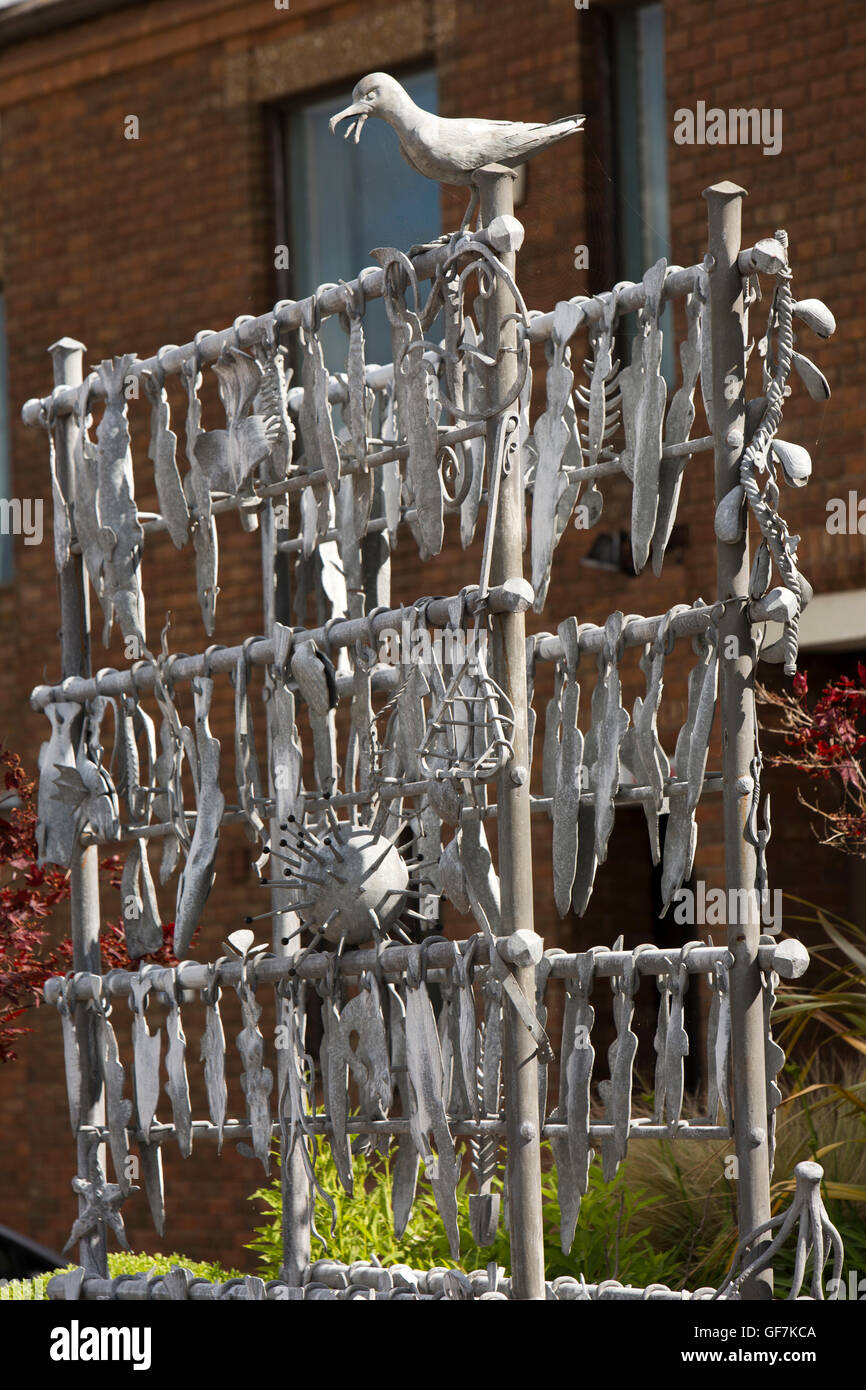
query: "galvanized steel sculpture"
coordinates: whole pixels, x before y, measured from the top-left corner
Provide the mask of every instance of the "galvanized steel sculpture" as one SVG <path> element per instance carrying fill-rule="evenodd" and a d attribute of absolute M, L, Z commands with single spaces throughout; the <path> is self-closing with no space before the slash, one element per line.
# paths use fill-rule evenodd
<path fill-rule="evenodd" d="M 125 1284 L 124 1298 L 674 1298 L 714 1296 L 544 1280 L 540 1259 L 539 1137 L 550 1137 L 559 1173 L 563 1249 L 571 1247 L 595 1151 L 610 1182 L 633 1140 L 731 1138 L 746 1168 L 742 1271 L 719 1294 L 749 1296 L 766 1265 L 749 1227 L 768 1223 L 771 1126 L 781 1054 L 769 1033 L 774 981 L 806 969 L 804 949 L 760 934 L 753 914 L 740 945 L 690 942 L 677 949 L 601 945 L 575 955 L 544 947 L 513 879 L 534 812 L 553 818 L 553 889 L 559 914 L 586 912 L 620 804 L 641 804 L 667 905 L 692 872 L 702 794 L 752 797 L 734 888 L 763 890 L 769 814 L 759 831 L 760 762 L 753 736 L 746 763 L 706 771 L 716 707 L 726 719 L 723 637 L 736 624 L 748 662 L 753 629 L 781 620 L 784 634 L 760 653 L 793 667 L 800 611 L 811 595 L 779 508 L 779 478 L 800 487 L 811 469 L 805 451 L 776 438 L 792 365 L 814 397 L 829 394 L 820 370 L 792 349 L 793 317 L 826 337 L 833 318 L 817 301 L 793 301 L 785 233 L 739 251 L 739 192 L 731 184 L 709 189 L 711 258 L 686 270 L 660 261 L 637 283 L 560 303 L 548 315 L 527 311 L 513 274 L 524 231 L 511 213 L 507 168 L 579 128 L 581 117 L 547 126 L 441 121 L 414 108 L 394 81 L 378 73 L 359 84 L 344 117 L 390 119 L 412 164 L 433 178 L 473 185 L 479 221 L 411 254 L 383 247 L 363 275 L 144 360 L 118 358 L 77 381 L 78 345 L 58 344 L 56 390 L 23 413 L 49 430 L 61 594 L 67 618 L 87 582 L 127 641 L 128 668 L 91 673 L 74 657 L 58 683 L 32 693 L 52 725 L 40 762 L 41 857 L 75 866 L 91 844 L 123 851 L 128 950 L 139 971 L 95 973 L 93 900 L 73 902 L 76 972 L 46 991 L 61 1013 L 71 1120 L 86 1167 L 76 1179 L 83 1270 L 54 1284 L 54 1297 L 106 1297 L 105 1224 L 123 1238 L 119 1208 L 130 1192 L 127 1157 L 135 1144 L 155 1229 L 165 1231 L 161 1146 L 231 1139 L 268 1169 L 274 1138 L 296 1215 L 287 1222 L 284 1279 L 212 1285 L 183 1273 Z M 679 604 L 656 618 L 613 613 L 600 626 L 566 616 L 555 633 L 524 637 L 524 612 L 543 609 L 555 550 L 570 524 L 594 526 L 603 511 L 601 479 L 621 471 L 631 483 L 634 568 L 661 570 L 688 460 L 713 447 L 717 466 L 716 532 L 726 565 L 746 553 L 746 502 L 762 533 L 747 590 Z M 330 1143 L 342 1184 L 352 1193 L 354 1152 L 392 1147 L 394 1227 L 406 1229 L 423 1163 L 456 1260 L 459 1138 L 471 1147 L 473 1239 L 489 1245 L 501 1215 L 495 1183 L 504 1147 L 514 1278 L 309 1262 L 316 1152 L 322 1136 Z M 264 635 L 186 656 L 148 647 L 143 599 L 150 537 L 163 531 L 192 562 L 205 633 L 217 630 L 219 518 L 231 512 L 260 537 L 266 577 L 281 554 L 295 557 L 294 628 L 277 619 L 271 579 L 265 580 Z M 219 959 L 160 969 L 146 961 L 163 936 L 147 845 L 161 839 L 160 885 L 177 876 L 174 945 L 182 958 L 206 912 L 225 822 L 245 824 L 269 907 L 246 921 L 272 920 L 271 950 L 242 928 Z M 485 517 L 480 576 L 452 596 L 391 605 L 389 552 L 408 529 L 423 560 L 442 550 L 452 516 L 466 548 Z M 745 405 L 745 338 L 733 344 L 734 375 L 719 392 L 721 321 L 758 274 L 774 279 L 767 336 L 761 340 L 762 395 Z M 685 993 L 700 974 L 710 983 L 704 1120 L 684 1119 Z M 654 1115 L 634 1114 L 635 992 L 646 975 L 659 987 Z M 158 516 L 136 509 L 125 381 L 145 382 Z M 695 647 L 686 716 L 671 757 L 658 737 L 666 659 L 686 639 Z M 232 1117 L 220 999 L 228 985 L 238 992 L 244 1114 Z M 663 305 L 676 297 L 686 305 L 681 382 L 670 399 L 661 368 Z M 546 1111 L 547 989 L 560 978 L 566 990 L 556 1103 Z M 203 1021 L 200 1049 L 209 1119 L 192 1117 L 185 1019 L 198 995 Z M 367 365 L 363 319 L 369 298 L 383 297 L 392 329 L 393 364 Z M 542 719 L 540 791 L 531 787 L 535 674 L 545 660 L 555 666 L 554 692 Z M 597 1083 L 593 1025 L 604 979 L 612 989 L 614 1030 L 606 1080 Z M 234 777 L 209 719 L 218 682 L 234 684 Z M 328 372 L 319 335 L 324 317 L 338 313 L 347 334 L 345 373 Z M 183 471 L 164 383 L 178 373 L 188 396 Z M 124 994 L 133 1012 L 131 1064 L 122 1060 L 110 1018 L 112 998 Z M 202 424 L 201 380 L 208 363 L 216 374 L 225 425 Z M 647 688 L 625 708 L 621 662 L 637 645 Z M 545 408 L 530 420 L 531 347 L 546 352 Z M 447 941 L 438 934 L 442 899 L 477 928 L 468 940 Z M 315 1060 L 306 1047 L 307 1000 L 314 987 L 322 998 L 323 1042 Z M 617 328 L 629 312 L 639 317 L 632 362 L 616 361 Z M 262 1034 L 260 992 L 275 989 L 279 1046 Z M 810 1195 L 819 1297 L 824 1218 Z M 301 383 L 293 385 L 281 336 L 296 334 Z M 711 435 L 691 438 L 699 382 Z M 107 1140 L 117 1181 L 106 1185 L 94 1156 Z M 744 1013 L 737 972 L 764 984 Z M 592 700 L 581 699 L 581 662 L 598 666 Z M 759 1145 L 736 1118 L 764 1116 Z M 744 1048 L 762 1048 L 764 1067 L 743 1069 Z M 170 1006 L 161 1027 L 147 1017 L 157 996 Z M 106 400 L 95 446 L 88 434 L 98 401 Z M 532 587 L 521 569 L 529 529 Z M 172 1119 L 156 1118 L 165 1091 Z"/>

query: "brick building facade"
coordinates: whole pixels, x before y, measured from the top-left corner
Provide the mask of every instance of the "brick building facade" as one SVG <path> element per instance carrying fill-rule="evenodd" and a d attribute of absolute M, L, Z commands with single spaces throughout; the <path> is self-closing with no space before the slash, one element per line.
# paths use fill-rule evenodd
<path fill-rule="evenodd" d="M 25 0 L 0 9 L 0 271 L 6 304 L 13 497 L 50 497 L 45 438 L 19 423 L 20 404 L 50 389 L 48 346 L 65 334 L 83 341 L 90 365 L 113 353 L 189 340 L 202 326 L 223 327 L 242 313 L 261 313 L 284 291 L 273 269 L 282 194 L 274 154 L 274 110 L 334 90 L 336 111 L 359 76 L 370 70 L 435 69 L 440 112 L 545 120 L 574 110 L 587 113 L 586 132 L 532 161 L 520 215 L 527 231 L 518 276 L 528 306 L 546 308 L 573 294 L 598 292 L 622 277 L 617 220 L 627 139 L 618 123 L 611 38 L 624 7 L 595 0 L 583 11 L 568 1 L 458 0 L 290 0 L 144 0 L 131 4 Z M 705 186 L 730 177 L 750 191 L 744 210 L 744 244 L 786 227 L 798 293 L 822 297 L 838 314 L 839 336 L 815 353 L 834 390 L 826 410 L 796 392 L 786 410 L 785 436 L 810 448 L 817 466 L 809 489 L 785 493 L 785 513 L 817 595 L 850 595 L 834 643 L 848 655 L 803 653 L 802 664 L 827 673 L 866 645 L 866 548 L 863 537 L 828 535 L 825 503 L 854 489 L 864 494 L 866 223 L 866 14 L 856 0 L 779 10 L 767 0 L 668 0 L 663 8 L 670 259 L 686 266 L 705 251 Z M 57 1019 L 45 1009 L 15 1063 L 0 1070 L 0 1222 L 59 1249 L 72 1219 L 70 1146 Z M 544 627 L 570 614 L 601 622 L 609 611 L 660 613 L 677 601 L 714 595 L 715 563 L 710 455 L 702 454 L 687 471 L 678 520 L 685 529 L 659 580 L 584 566 L 596 534 L 570 530 L 556 555 Z M 13 580 L 0 589 L 0 732 L 33 770 L 44 729 L 26 701 L 33 684 L 57 674 L 57 603 L 49 540 L 43 547 L 16 544 Z M 250 1161 L 227 1152 L 218 1163 L 202 1145 L 186 1163 L 165 1154 L 170 1243 L 189 1255 L 254 1266 L 240 1246 L 253 1225 L 245 1198 L 262 1179 Z M 586 919 L 560 922 L 540 871 L 536 921 L 548 940 L 574 949 L 624 933 L 628 947 L 672 927 L 655 923 L 643 816 L 622 813 Z M 781 795 L 769 857 L 773 883 L 844 912 L 862 910 L 862 886 L 847 861 L 819 847 L 781 776 L 770 782 Z M 721 108 L 763 106 L 783 112 L 783 149 L 772 157 L 758 145 L 675 145 L 673 112 L 704 102 Z M 219 531 L 224 588 L 215 639 L 230 644 L 260 629 L 259 551 L 239 525 Z M 148 576 L 148 610 L 154 628 L 171 609 L 173 650 L 199 650 L 202 636 L 190 561 L 156 536 Z M 237 832 L 226 835 L 203 941 L 210 956 L 250 907 L 249 846 Z M 454 590 L 455 562 L 465 583 L 477 573 L 479 553 L 446 549 L 421 572 L 408 542 L 395 552 L 391 590 L 398 599 Z M 695 873 L 715 884 L 722 873 L 721 826 L 712 803 L 703 815 Z M 663 741 L 671 748 L 684 713 L 688 652 L 671 663 Z M 628 524 L 627 484 L 617 477 L 606 488 L 602 529 L 615 535 Z M 133 1248 L 158 1248 L 142 1196 L 127 1206 L 127 1228 Z M 453 188 L 442 194 L 442 230 L 458 224 L 466 199 Z M 214 713 L 214 731 L 228 741 L 232 715 L 226 700 Z M 623 667 L 627 701 L 639 690 L 636 656 Z M 94 666 L 123 664 L 119 649 L 102 652 L 95 637 Z M 534 826 L 539 866 L 549 852 L 549 825 Z M 804 627 L 806 644 L 823 645 L 820 620 Z M 588 269 L 574 269 L 576 245 L 588 248 Z M 125 120 L 138 117 L 138 139 L 125 139 Z M 117 918 L 120 904 L 107 895 L 105 914 Z M 291 284 L 297 296 L 315 286 Z"/>

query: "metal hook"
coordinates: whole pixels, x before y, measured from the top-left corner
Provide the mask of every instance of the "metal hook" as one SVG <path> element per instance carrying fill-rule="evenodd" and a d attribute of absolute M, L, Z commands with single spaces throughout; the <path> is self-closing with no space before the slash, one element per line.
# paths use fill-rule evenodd
<path fill-rule="evenodd" d="M 233 321 L 232 328 L 234 335 L 234 346 L 239 351 L 243 351 L 243 347 L 240 340 L 240 330 L 243 324 L 253 321 L 257 316 L 250 314 L 240 314 Z"/>
<path fill-rule="evenodd" d="M 220 643 L 213 643 L 204 649 L 203 658 L 203 676 L 209 680 L 212 676 L 212 659 L 215 652 L 220 650 L 224 650 L 226 644 Z"/>

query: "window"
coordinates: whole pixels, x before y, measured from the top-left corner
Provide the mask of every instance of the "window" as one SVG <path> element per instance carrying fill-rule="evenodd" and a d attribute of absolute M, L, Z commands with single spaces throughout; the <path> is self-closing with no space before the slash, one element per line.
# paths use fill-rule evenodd
<path fill-rule="evenodd" d="M 652 3 L 613 12 L 609 19 L 610 78 L 611 82 L 610 102 L 613 124 L 617 272 L 621 279 L 640 280 L 645 270 L 663 256 L 671 258 L 667 155 L 664 29 L 663 4 Z M 673 378 L 672 314 L 669 306 L 663 316 L 664 345 L 662 369 L 669 383 Z M 625 323 L 626 333 L 633 334 L 636 323 L 632 315 Z"/>
<path fill-rule="evenodd" d="M 378 246 L 395 246 L 406 251 L 413 244 L 436 239 L 440 231 L 440 197 L 438 187 L 412 170 L 400 154 L 395 133 L 379 118 L 368 121 L 358 144 L 342 139 L 343 127 L 333 136 L 328 129 L 329 118 L 345 105 L 351 84 L 346 82 L 333 95 L 277 111 L 277 189 L 278 241 L 288 246 L 290 267 L 280 292 L 299 298 L 310 294 L 319 284 L 351 278 L 371 262 L 370 251 Z M 391 360 L 390 331 L 382 303 L 372 303 L 365 318 L 366 356 L 371 363 Z M 401 79 L 413 100 L 427 110 L 437 110 L 436 74 L 430 69 Z M 326 360 L 332 370 L 344 369 L 346 339 L 337 320 L 323 325 L 322 339 Z"/>
<path fill-rule="evenodd" d="M 4 295 L 0 288 L 0 496 L 9 498 L 11 485 L 8 377 Z M 11 534 L 0 534 L 0 584 L 8 584 L 12 577 L 13 551 L 13 538 Z"/>

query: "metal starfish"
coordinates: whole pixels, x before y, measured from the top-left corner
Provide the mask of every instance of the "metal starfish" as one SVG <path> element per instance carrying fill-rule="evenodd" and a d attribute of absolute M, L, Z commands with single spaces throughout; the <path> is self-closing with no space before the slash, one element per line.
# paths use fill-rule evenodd
<path fill-rule="evenodd" d="M 78 1196 L 84 1199 L 86 1206 L 76 1219 L 67 1242 L 63 1249 L 64 1254 L 81 1239 L 97 1230 L 98 1226 L 103 1223 L 110 1227 L 123 1249 L 130 1251 L 119 1209 L 128 1194 L 117 1184 L 105 1182 L 99 1168 L 93 1182 L 77 1176 L 72 1179 L 72 1188 Z M 127 1192 L 136 1192 L 140 1189 L 132 1185 Z"/>

